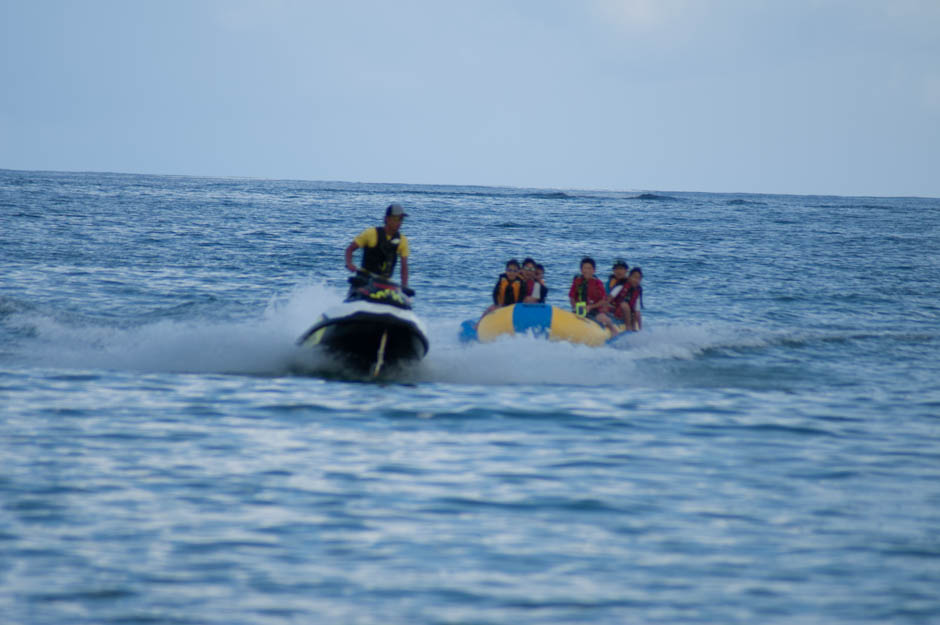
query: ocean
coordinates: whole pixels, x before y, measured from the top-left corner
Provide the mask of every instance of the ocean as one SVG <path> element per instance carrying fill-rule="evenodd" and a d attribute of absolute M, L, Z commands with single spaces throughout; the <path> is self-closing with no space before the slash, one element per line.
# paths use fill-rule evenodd
<path fill-rule="evenodd" d="M 0 170 L 0 620 L 4 625 L 261 624 L 940 623 L 940 199 L 600 191 L 288 181 Z M 405 205 L 415 311 L 429 327 L 430 351 L 423 361 L 376 383 L 306 371 L 294 340 L 346 293 L 343 249 L 362 229 L 380 224 L 384 209 L 392 201 Z M 566 307 L 568 287 L 583 255 L 595 257 L 602 279 L 618 256 L 644 271 L 644 330 L 609 347 L 593 348 L 522 337 L 466 346 L 457 340 L 460 321 L 480 316 L 506 260 L 530 256 L 545 265 L 550 303 Z"/>

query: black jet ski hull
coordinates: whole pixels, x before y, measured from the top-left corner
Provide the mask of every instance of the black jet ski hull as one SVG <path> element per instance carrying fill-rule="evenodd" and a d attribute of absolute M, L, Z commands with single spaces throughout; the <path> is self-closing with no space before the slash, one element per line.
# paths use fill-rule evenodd
<path fill-rule="evenodd" d="M 404 316 L 400 313 L 359 311 L 340 316 L 326 316 L 309 330 L 300 340 L 300 344 L 305 347 L 318 346 L 342 360 L 345 366 L 358 371 L 367 372 L 373 370 L 379 357 L 386 367 L 422 359 L 428 351 L 428 341 L 418 321 Z"/>

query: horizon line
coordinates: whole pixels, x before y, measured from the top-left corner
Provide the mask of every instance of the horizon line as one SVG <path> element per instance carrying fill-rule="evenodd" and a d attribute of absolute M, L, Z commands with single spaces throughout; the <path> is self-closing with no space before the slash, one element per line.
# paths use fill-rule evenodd
<path fill-rule="evenodd" d="M 644 188 L 621 189 L 582 187 L 538 187 L 501 184 L 475 184 L 370 181 L 364 180 L 316 179 L 231 175 L 185 174 L 75 169 L 71 170 L 39 169 L 37 170 L 0 167 L 0 172 L 60 174 L 85 174 L 127 176 L 147 176 L 177 178 L 284 182 L 332 183 L 360 185 L 414 186 L 491 189 L 509 189 L 523 191 L 582 192 L 607 193 L 665 193 L 711 195 L 741 195 L 807 197 L 870 198 L 895 199 L 938 200 L 940 196 L 857 194 L 774 192 L 673 190 Z"/>

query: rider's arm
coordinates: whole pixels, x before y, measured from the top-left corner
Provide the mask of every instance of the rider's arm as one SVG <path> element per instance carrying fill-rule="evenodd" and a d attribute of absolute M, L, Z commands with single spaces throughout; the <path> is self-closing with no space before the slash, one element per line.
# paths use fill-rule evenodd
<path fill-rule="evenodd" d="M 400 271 L 401 275 L 401 287 L 407 287 L 408 283 L 408 277 L 409 273 L 408 268 L 408 257 L 404 255 L 401 259 L 401 267 Z"/>
<path fill-rule="evenodd" d="M 345 263 L 347 269 L 354 272 L 358 271 L 358 267 L 352 262 L 352 253 L 358 249 L 363 248 L 374 247 L 377 243 L 377 228 L 367 228 L 354 238 L 345 251 Z"/>
<path fill-rule="evenodd" d="M 352 255 L 360 246 L 356 241 L 352 241 L 345 251 L 345 265 L 348 270 L 353 272 L 357 272 L 357 267 L 353 264 L 352 259 Z"/>

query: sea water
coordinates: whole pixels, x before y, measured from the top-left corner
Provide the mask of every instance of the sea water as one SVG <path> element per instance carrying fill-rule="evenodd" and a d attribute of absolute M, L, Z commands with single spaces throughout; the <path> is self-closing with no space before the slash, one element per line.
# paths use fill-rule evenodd
<path fill-rule="evenodd" d="M 891 623 L 940 623 L 940 201 L 934 199 L 613 192 L 0 171 L 0 622 L 12 625 L 134 623 L 200 624 Z M 294 340 L 345 293 L 344 248 L 361 229 L 380 224 L 385 205 L 403 203 L 416 311 L 428 324 L 431 350 L 423 362 L 377 384 L 306 373 Z M 618 256 L 644 269 L 644 331 L 601 349 L 520 337 L 466 347 L 457 340 L 460 321 L 480 316 L 506 259 L 532 257 L 545 265 L 550 303 L 566 307 L 568 286 L 584 255 L 595 257 L 602 279 Z"/>

